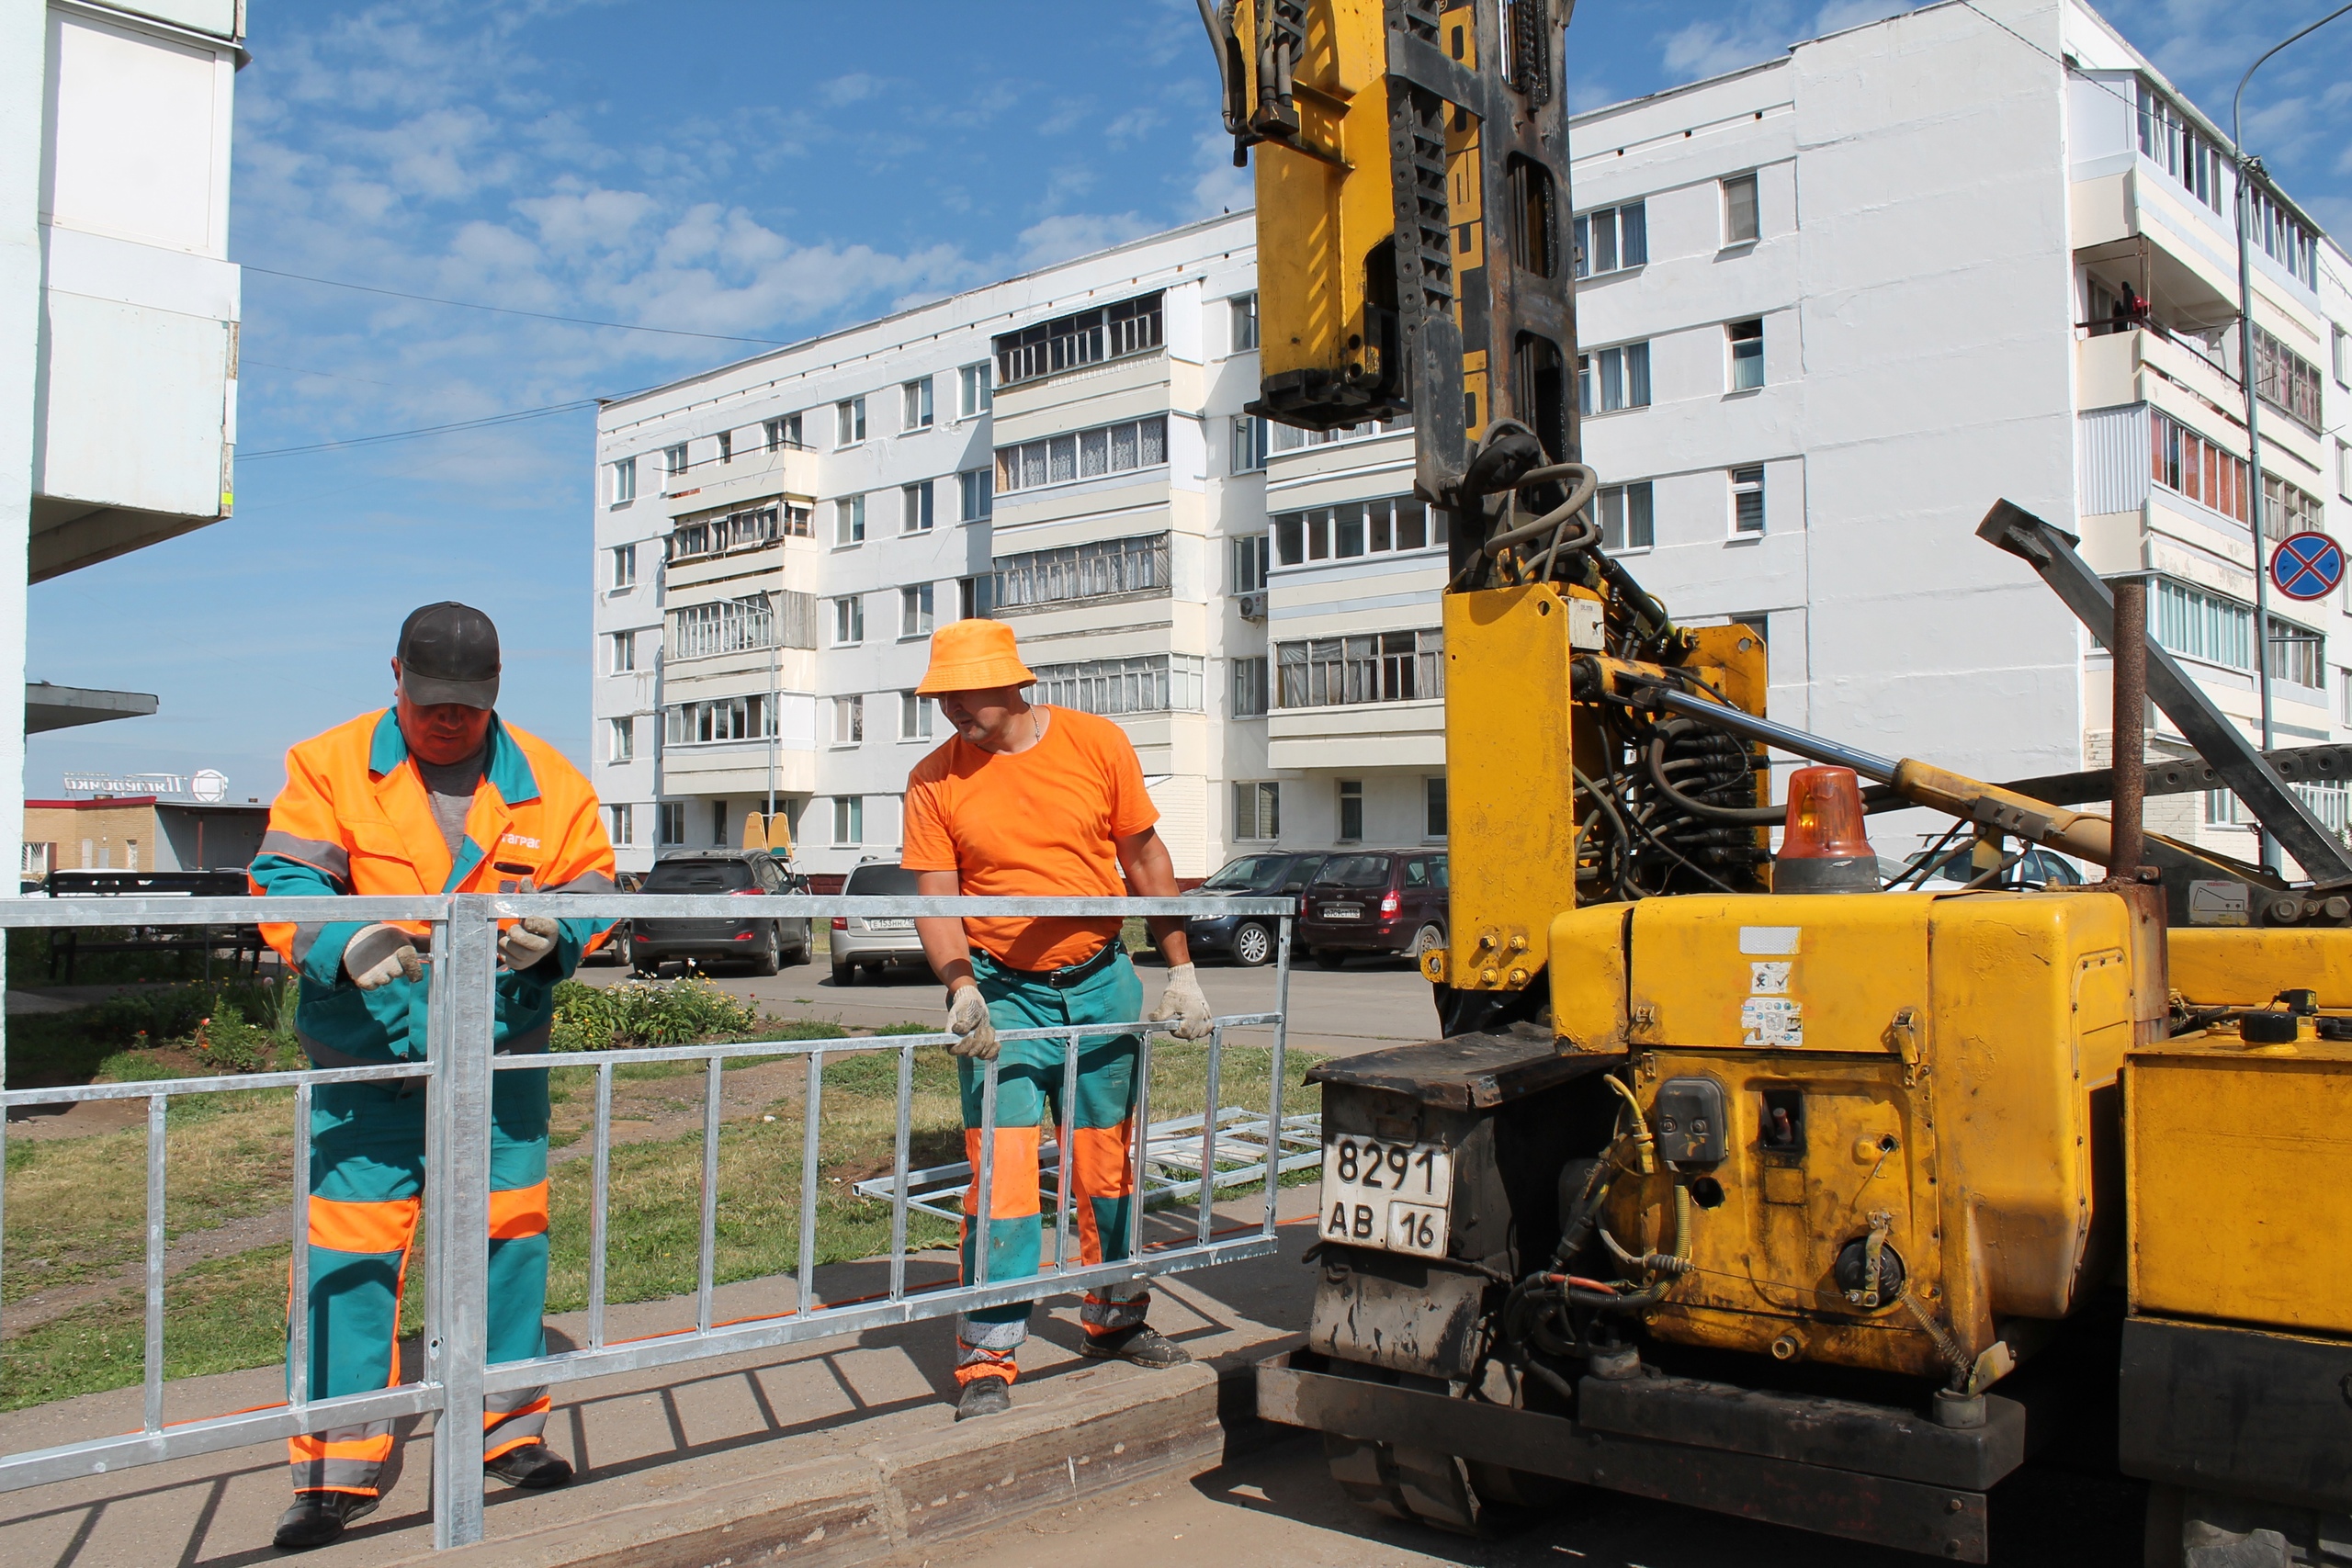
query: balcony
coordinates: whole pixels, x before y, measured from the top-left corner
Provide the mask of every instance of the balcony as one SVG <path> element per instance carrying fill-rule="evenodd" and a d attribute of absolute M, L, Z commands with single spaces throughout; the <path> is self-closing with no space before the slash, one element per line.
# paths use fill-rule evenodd
<path fill-rule="evenodd" d="M 2143 402 L 2179 406 L 2180 393 L 2242 424 L 2243 392 L 2240 383 L 2197 350 L 2157 325 L 2151 323 L 2122 332 L 2100 331 L 2100 335 L 2084 337 L 2076 343 L 2078 405 L 2086 411 Z M 2211 427 L 2215 421 L 2201 414 L 2196 423 Z"/>

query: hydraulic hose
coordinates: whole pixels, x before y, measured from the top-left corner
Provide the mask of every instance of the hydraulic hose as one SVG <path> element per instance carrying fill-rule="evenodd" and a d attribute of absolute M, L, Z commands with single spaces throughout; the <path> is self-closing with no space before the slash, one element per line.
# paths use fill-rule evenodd
<path fill-rule="evenodd" d="M 1683 794 L 1668 779 L 1665 761 L 1666 742 L 1663 737 L 1653 739 L 1646 752 L 1648 770 L 1655 784 L 1670 803 L 1690 815 L 1711 820 L 1744 826 L 1771 826 L 1780 824 L 1786 816 L 1785 807 L 1728 807 L 1711 805 Z"/>

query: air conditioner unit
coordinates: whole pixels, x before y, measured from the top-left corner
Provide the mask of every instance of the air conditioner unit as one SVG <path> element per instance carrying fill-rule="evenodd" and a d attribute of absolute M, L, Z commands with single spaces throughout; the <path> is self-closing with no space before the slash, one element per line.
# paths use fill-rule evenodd
<path fill-rule="evenodd" d="M 1237 602 L 1239 614 L 1246 621 L 1264 621 L 1267 612 L 1267 595 L 1263 591 L 1237 595 Z"/>

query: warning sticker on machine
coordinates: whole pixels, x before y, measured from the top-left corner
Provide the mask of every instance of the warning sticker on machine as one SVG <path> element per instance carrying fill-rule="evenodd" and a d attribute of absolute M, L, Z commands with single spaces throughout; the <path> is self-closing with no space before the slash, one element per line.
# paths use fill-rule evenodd
<path fill-rule="evenodd" d="M 1742 1002 L 1740 1020 L 1744 1045 L 1768 1047 L 1804 1045 L 1802 1003 L 1782 996 L 1750 996 Z"/>
<path fill-rule="evenodd" d="M 1739 950 L 1744 956 L 1792 956 L 1798 953 L 1802 928 L 1781 926 L 1744 926 L 1739 929 Z"/>
<path fill-rule="evenodd" d="M 2192 925 L 2243 927 L 2250 924 L 2250 890 L 2245 883 L 2224 880 L 2200 880 L 2190 882 L 2188 902 L 2189 920 Z"/>
<path fill-rule="evenodd" d="M 1787 994 L 1792 964 L 1787 961 L 1751 961 L 1751 994 L 1758 996 L 1779 996 Z"/>

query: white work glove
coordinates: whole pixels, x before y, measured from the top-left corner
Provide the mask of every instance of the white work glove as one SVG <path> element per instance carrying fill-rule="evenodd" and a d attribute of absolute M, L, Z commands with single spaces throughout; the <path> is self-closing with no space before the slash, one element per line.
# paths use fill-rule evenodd
<path fill-rule="evenodd" d="M 967 985 L 955 990 L 950 998 L 947 1029 L 958 1038 L 949 1046 L 953 1055 L 981 1060 L 996 1060 L 1001 1048 L 984 1000 L 977 985 Z"/>
<path fill-rule="evenodd" d="M 1147 1016 L 1150 1021 L 1175 1021 L 1170 1032 L 1182 1040 L 1204 1040 L 1213 1032 L 1212 1010 L 1199 984 L 1194 964 L 1187 963 L 1170 967 L 1167 986 L 1156 1009 Z"/>
<path fill-rule="evenodd" d="M 424 976 L 424 963 L 409 933 L 387 923 L 375 923 L 364 927 L 345 945 L 342 966 L 357 988 L 369 992 L 399 977 L 419 982 Z"/>
<path fill-rule="evenodd" d="M 498 960 L 508 971 L 519 973 L 537 964 L 553 949 L 558 934 L 558 924 L 553 917 L 535 916 L 522 919 L 516 925 L 502 930 L 497 945 Z M 533 879 L 526 875 L 514 891 L 527 896 L 537 891 Z"/>

